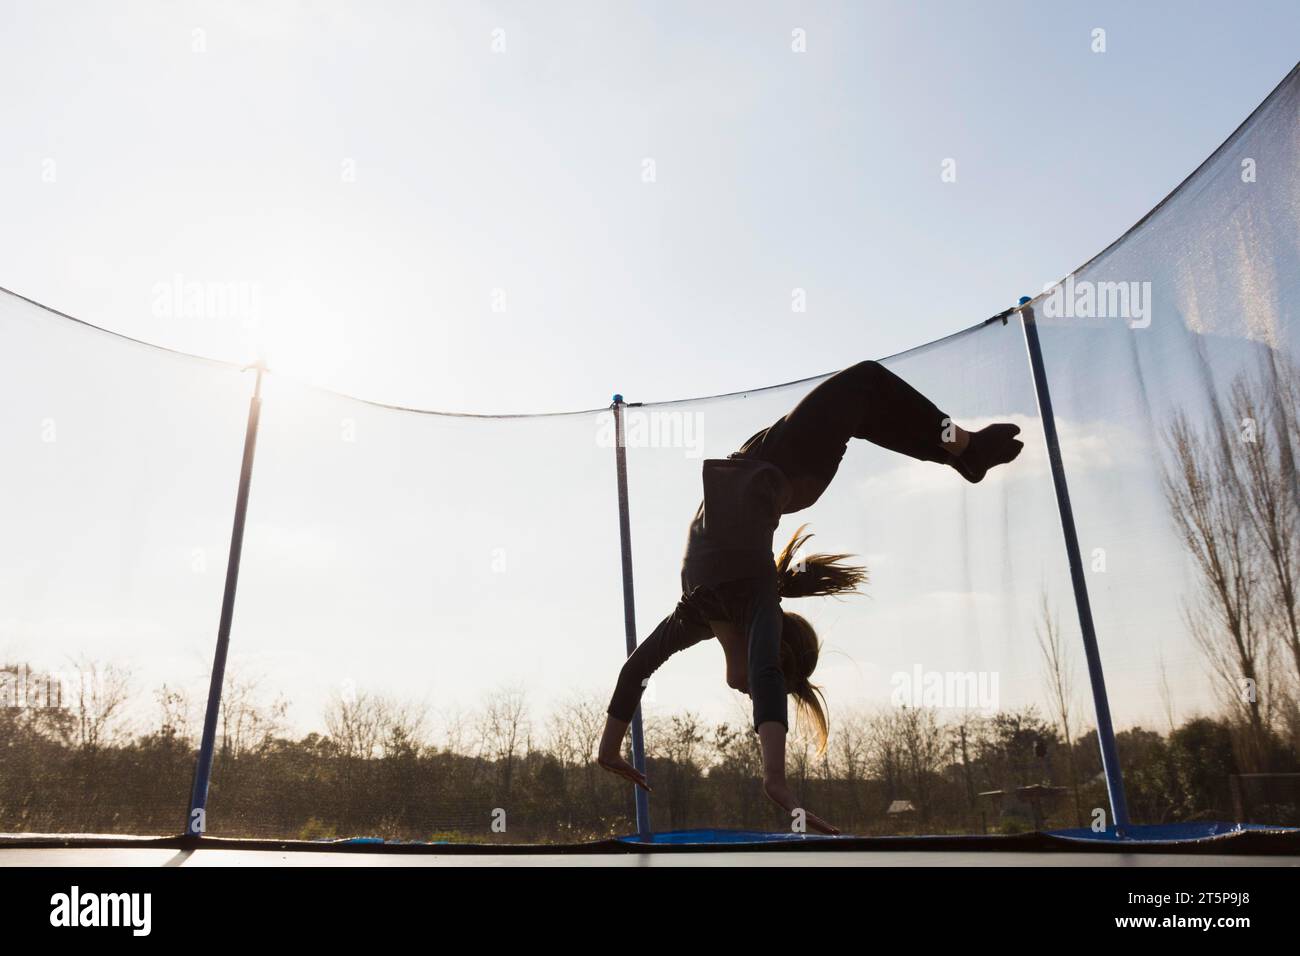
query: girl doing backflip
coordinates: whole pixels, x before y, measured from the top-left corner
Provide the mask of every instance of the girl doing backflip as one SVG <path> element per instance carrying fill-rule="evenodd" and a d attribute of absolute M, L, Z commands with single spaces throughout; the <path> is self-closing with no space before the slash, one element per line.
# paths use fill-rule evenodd
<path fill-rule="evenodd" d="M 877 362 L 866 361 L 839 372 L 817 386 L 784 417 L 753 436 L 727 458 L 703 462 L 703 500 L 691 522 L 681 573 L 682 595 L 674 609 L 624 663 L 612 696 L 597 759 L 601 766 L 649 790 L 646 779 L 622 757 L 622 743 L 648 678 L 671 655 L 711 637 L 718 639 L 725 654 L 727 684 L 752 698 L 754 727 L 761 742 L 764 794 L 789 813 L 799 806 L 785 776 L 785 740 L 788 728 L 786 694 L 794 696 L 800 716 L 812 722 L 822 750 L 826 745 L 828 723 L 824 698 L 812 681 L 821 643 L 806 618 L 781 608 L 781 599 L 850 592 L 864 580 L 865 569 L 845 563 L 849 555 L 797 555 L 809 536 L 801 526 L 776 559 L 771 540 L 782 515 L 801 511 L 816 502 L 834 477 L 850 438 L 863 439 L 906 456 L 950 466 L 969 482 L 979 482 L 990 468 L 1013 460 L 1023 447 L 1014 424 L 994 424 L 975 432 L 964 431 L 919 392 Z M 808 811 L 808 828 L 833 835 L 835 828 Z"/>

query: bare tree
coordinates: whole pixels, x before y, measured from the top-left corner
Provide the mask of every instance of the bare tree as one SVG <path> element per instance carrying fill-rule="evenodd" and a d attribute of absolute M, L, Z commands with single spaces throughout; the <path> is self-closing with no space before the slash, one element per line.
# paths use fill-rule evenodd
<path fill-rule="evenodd" d="M 1074 751 L 1074 738 L 1073 711 L 1075 699 L 1075 661 L 1064 641 L 1058 617 L 1051 607 L 1045 588 L 1040 596 L 1040 617 L 1035 629 L 1041 654 L 1050 707 L 1054 718 L 1060 729 L 1066 748 L 1071 787 L 1075 800 L 1076 825 L 1083 826 L 1083 810 Z"/>
<path fill-rule="evenodd" d="M 704 739 L 702 722 L 696 713 L 687 712 L 670 716 L 667 720 L 654 720 L 647 728 L 647 750 L 652 751 L 658 758 L 685 766 L 696 766 L 701 754 L 701 745 Z"/>
<path fill-rule="evenodd" d="M 83 656 L 77 660 L 74 671 L 77 678 L 69 696 L 77 719 L 77 741 L 83 752 L 92 753 L 114 740 L 118 734 L 126 732 L 123 712 L 130 693 L 130 671 L 115 664 L 101 664 Z"/>
<path fill-rule="evenodd" d="M 848 801 L 848 816 L 856 820 L 861 819 L 865 812 L 863 800 L 869 768 L 868 719 L 860 709 L 842 708 L 837 713 L 833 731 L 828 740 L 826 750 L 821 759 L 820 774 L 829 791 L 842 792 Z"/>
<path fill-rule="evenodd" d="M 379 747 L 381 756 L 385 758 L 408 757 L 418 755 L 425 741 L 426 732 L 427 710 L 423 705 L 410 702 L 402 702 L 388 698 L 379 698 L 376 702 L 380 732 Z"/>
<path fill-rule="evenodd" d="M 600 701 L 596 696 L 575 694 L 559 704 L 547 720 L 547 737 L 549 749 L 564 767 L 586 767 L 592 764 L 603 730 L 606 714 Z"/>
<path fill-rule="evenodd" d="M 605 774 L 596 764 L 595 760 L 606 717 L 605 707 L 601 698 L 594 694 L 575 694 L 561 703 L 548 719 L 549 749 L 564 769 L 580 770 L 582 774 L 582 798 L 590 814 L 596 813 L 601 801 L 599 786 Z"/>
<path fill-rule="evenodd" d="M 163 737 L 172 739 L 188 744 L 193 744 L 194 740 L 192 716 L 192 702 L 185 690 L 164 684 L 155 692 L 161 713 L 160 717 L 159 734 Z"/>
<path fill-rule="evenodd" d="M 232 669 L 227 671 L 223 688 L 219 721 L 221 728 L 221 754 L 226 757 L 244 755 L 264 745 L 275 735 L 283 730 L 288 706 L 283 696 L 277 696 L 269 704 L 262 701 L 260 678 L 244 676 Z"/>
<path fill-rule="evenodd" d="M 702 777 L 703 744 L 705 739 L 705 726 L 697 715 L 688 712 L 674 715 L 665 720 L 653 720 L 646 723 L 646 751 L 656 757 L 656 778 L 654 783 L 657 800 L 661 806 L 666 803 L 671 828 L 678 828 L 686 824 L 690 816 L 695 792 Z"/>
<path fill-rule="evenodd" d="M 479 752 L 481 756 L 494 762 L 500 773 L 503 798 L 509 798 L 518 761 L 526 752 L 526 745 L 532 733 L 525 692 L 521 687 L 507 687 L 490 694 L 486 700 L 478 721 Z"/>
<path fill-rule="evenodd" d="M 457 706 L 453 706 L 442 711 L 439 718 L 441 729 L 440 739 L 444 750 L 448 753 L 462 755 L 469 753 L 467 741 L 471 733 L 471 720 L 464 710 Z"/>
<path fill-rule="evenodd" d="M 1264 561 L 1243 502 L 1243 485 L 1225 434 L 1195 430 L 1181 411 L 1169 426 L 1167 440 L 1174 461 L 1162 475 L 1166 499 L 1185 549 L 1192 557 L 1202 583 L 1201 591 L 1185 605 L 1186 623 L 1218 679 L 1223 701 L 1247 723 L 1253 759 L 1261 761 L 1266 750 L 1267 722 L 1258 690 L 1265 677 L 1267 650 L 1267 613 L 1260 585 L 1265 574 Z"/>
<path fill-rule="evenodd" d="M 872 776 L 880 780 L 884 784 L 887 803 L 899 798 L 904 782 L 904 734 L 900 721 L 900 710 L 888 709 L 875 714 L 868 719 L 866 745 L 867 765 Z"/>
<path fill-rule="evenodd" d="M 382 701 L 365 692 L 352 692 L 344 693 L 336 691 L 327 703 L 324 716 L 326 728 L 337 752 L 345 758 L 367 760 L 376 756 L 379 751 L 384 732 L 384 718 Z"/>
<path fill-rule="evenodd" d="M 1232 404 L 1240 420 L 1239 447 L 1242 509 L 1262 548 L 1268 599 L 1276 632 L 1290 655 L 1294 677 L 1300 677 L 1300 508 L 1294 450 L 1300 436 L 1297 418 L 1297 388 L 1295 369 L 1290 367 L 1253 380 L 1241 375 L 1232 383 Z"/>
<path fill-rule="evenodd" d="M 851 785 L 860 783 L 866 779 L 868 756 L 868 734 L 867 719 L 860 710 L 845 710 L 839 715 L 834 734 L 828 744 L 828 753 L 832 754 L 832 765 L 835 773 Z"/>
<path fill-rule="evenodd" d="M 898 716 L 899 739 L 902 745 L 903 766 L 908 777 L 921 819 L 928 820 L 931 812 L 933 788 L 943 764 L 950 754 L 950 743 L 932 708 L 902 707 Z"/>
<path fill-rule="evenodd" d="M 1167 665 L 1162 651 L 1158 660 L 1159 679 L 1158 686 L 1158 691 L 1170 733 L 1176 729 L 1175 710 L 1172 687 L 1169 680 Z"/>

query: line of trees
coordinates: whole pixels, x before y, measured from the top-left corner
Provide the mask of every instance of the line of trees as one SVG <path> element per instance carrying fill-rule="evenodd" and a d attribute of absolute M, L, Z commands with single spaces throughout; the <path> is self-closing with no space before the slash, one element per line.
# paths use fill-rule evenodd
<path fill-rule="evenodd" d="M 594 754 L 604 720 L 604 698 L 577 695 L 539 720 L 520 688 L 501 689 L 470 713 L 432 718 L 426 709 L 365 693 L 338 695 L 327 706 L 324 732 L 294 738 L 285 732 L 285 701 L 259 694 L 257 684 L 232 676 L 223 708 L 209 805 L 208 830 L 215 835 L 296 838 L 372 836 L 388 839 L 508 842 L 574 842 L 625 834 L 633 828 L 631 790 L 595 765 Z M 1086 826 L 1106 800 L 1095 732 L 1074 726 L 1066 705 L 1065 721 L 1030 709 L 986 714 L 900 707 L 836 712 L 829 749 L 822 754 L 798 731 L 789 740 L 790 780 L 810 806 L 849 832 L 864 834 L 1014 832 L 1033 828 L 1034 820 L 980 794 L 1039 784 L 1062 789 L 1045 807 L 1044 827 Z M 182 831 L 196 753 L 195 708 L 174 687 L 157 690 L 156 726 L 131 732 L 124 708 L 130 676 L 116 668 L 88 665 L 105 679 L 103 690 L 60 708 L 6 708 L 0 715 L 0 827 L 4 832 L 112 832 L 166 834 Z M 652 718 L 646 728 L 653 825 L 658 830 L 704 827 L 783 830 L 791 823 L 760 794 L 760 753 L 745 719 L 713 724 L 687 712 Z M 1135 820 L 1153 822 L 1234 817 L 1228 777 L 1240 769 L 1232 719 L 1200 717 L 1164 734 L 1138 728 L 1120 734 L 1119 745 Z M 1274 805 L 1264 812 L 1294 817 L 1296 808 Z"/>

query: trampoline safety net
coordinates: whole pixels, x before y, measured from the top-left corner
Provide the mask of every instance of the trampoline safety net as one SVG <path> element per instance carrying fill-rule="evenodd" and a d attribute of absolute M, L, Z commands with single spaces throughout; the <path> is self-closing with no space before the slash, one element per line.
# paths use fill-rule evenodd
<path fill-rule="evenodd" d="M 631 788 L 594 763 L 606 705 L 626 652 L 613 410 L 490 418 L 392 409 L 298 384 L 266 374 L 205 826 L 216 836 L 526 843 L 595 840 L 635 830 Z M 1300 512 L 1295 456 L 1300 444 L 1300 75 L 1294 70 L 1229 140 L 1154 211 L 1103 253 L 1029 302 L 1040 337 L 1131 817 L 1140 825 L 1194 822 L 1300 824 Z M 0 428 L 7 492 L 0 500 L 0 832 L 178 834 L 185 823 L 208 690 L 253 373 L 124 340 L 7 293 L 0 296 Z M 815 678 L 829 702 L 830 744 L 820 754 L 807 727 L 793 728 L 789 778 L 809 807 L 854 834 L 999 834 L 1110 822 L 1095 712 L 1046 444 L 1019 312 L 883 360 L 967 428 L 997 420 L 1020 423 L 1027 448 L 1017 462 L 970 486 L 949 470 L 852 441 L 833 485 L 814 507 L 782 520 L 777 547 L 804 521 L 815 534 L 808 550 L 858 554 L 871 573 L 864 595 L 785 602 L 813 622 L 824 642 Z M 748 699 L 726 687 L 721 648 L 709 641 L 671 658 L 649 683 L 643 701 L 652 829 L 789 830 L 790 820 L 763 798 Z M 704 399 L 625 407 L 636 634 L 643 639 L 678 600 L 680 558 L 706 458 L 724 457 L 791 407 L 821 379 Z"/>

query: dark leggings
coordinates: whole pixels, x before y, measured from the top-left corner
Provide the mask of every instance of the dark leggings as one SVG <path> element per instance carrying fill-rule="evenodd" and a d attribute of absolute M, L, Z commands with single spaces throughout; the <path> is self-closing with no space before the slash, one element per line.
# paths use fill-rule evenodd
<path fill-rule="evenodd" d="M 814 502 L 831 482 L 851 438 L 863 439 L 912 458 L 936 462 L 948 461 L 941 437 L 948 418 L 932 402 L 878 362 L 864 361 L 834 374 L 812 390 L 786 416 L 745 443 L 736 455 L 768 461 L 778 466 L 795 486 L 795 496 L 786 512 L 801 510 Z"/>
<path fill-rule="evenodd" d="M 833 478 L 851 438 L 862 439 L 916 459 L 938 462 L 949 460 L 941 440 L 948 417 L 924 396 L 876 361 L 864 361 L 833 375 L 805 396 L 789 414 L 742 446 L 740 457 L 757 458 L 776 464 L 791 481 L 793 495 L 784 512 L 799 511 L 817 500 Z M 786 683 L 779 664 L 783 619 L 774 581 L 755 579 L 733 582 L 719 590 L 727 617 L 744 630 L 748 641 L 750 689 L 756 727 L 768 720 L 788 725 L 785 699 Z"/>

